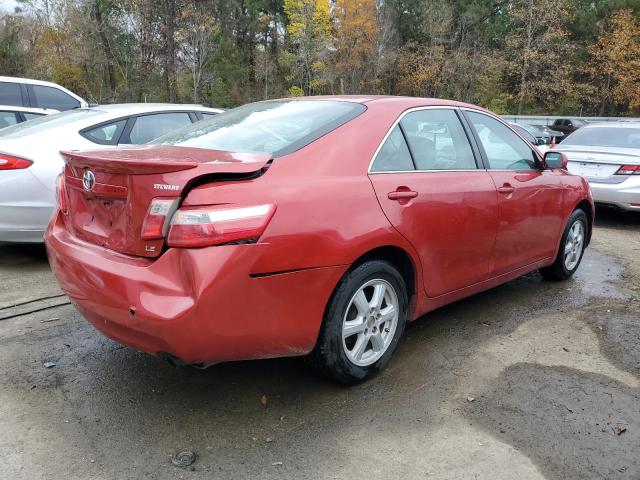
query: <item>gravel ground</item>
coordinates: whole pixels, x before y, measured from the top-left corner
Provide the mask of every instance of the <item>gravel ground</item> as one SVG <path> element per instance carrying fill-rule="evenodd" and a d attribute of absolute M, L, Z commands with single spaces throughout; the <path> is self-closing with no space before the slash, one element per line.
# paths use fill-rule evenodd
<path fill-rule="evenodd" d="M 202 479 L 294 478 L 298 479 L 387 478 L 490 479 L 640 479 L 640 216 L 600 210 L 593 241 L 574 280 L 549 284 L 536 273 L 432 313 L 409 327 L 391 366 L 373 381 L 349 389 L 335 385 L 313 375 L 300 358 L 217 365 L 205 371 L 172 367 L 157 359 L 120 346 L 100 335 L 59 295 L 42 247 L 0 245 L 0 317 L 17 315 L 0 321 L 0 478 L 5 479 Z M 194 450 L 198 456 L 191 469 L 172 466 L 171 455 L 182 449 Z M 53 298 L 13 308 L 1 308 L 45 295 Z M 57 305 L 25 316 L 21 312 Z M 55 362 L 55 367 L 44 368 L 44 362 Z"/>

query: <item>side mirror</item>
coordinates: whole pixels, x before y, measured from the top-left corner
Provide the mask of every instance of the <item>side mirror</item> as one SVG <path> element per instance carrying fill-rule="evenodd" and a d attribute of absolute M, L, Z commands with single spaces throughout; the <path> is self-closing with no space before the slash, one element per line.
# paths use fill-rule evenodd
<path fill-rule="evenodd" d="M 544 154 L 544 161 L 547 168 L 552 169 L 561 169 L 566 170 L 568 165 L 568 158 L 564 153 L 550 150 Z"/>

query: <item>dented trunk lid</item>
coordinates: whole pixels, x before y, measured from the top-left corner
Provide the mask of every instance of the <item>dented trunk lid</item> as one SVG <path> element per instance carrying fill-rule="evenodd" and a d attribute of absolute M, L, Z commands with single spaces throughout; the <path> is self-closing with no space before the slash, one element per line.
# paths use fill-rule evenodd
<path fill-rule="evenodd" d="M 64 173 L 69 209 L 65 222 L 71 233 L 83 240 L 124 254 L 148 257 L 158 257 L 164 246 L 164 239 L 142 240 L 142 226 L 152 200 L 156 198 L 170 199 L 183 198 L 190 189 L 197 185 L 220 179 L 235 179 L 254 178 L 265 172 L 272 154 L 252 153 L 239 153 L 187 147 L 153 145 L 110 150 L 76 151 L 61 152 L 66 162 Z"/>

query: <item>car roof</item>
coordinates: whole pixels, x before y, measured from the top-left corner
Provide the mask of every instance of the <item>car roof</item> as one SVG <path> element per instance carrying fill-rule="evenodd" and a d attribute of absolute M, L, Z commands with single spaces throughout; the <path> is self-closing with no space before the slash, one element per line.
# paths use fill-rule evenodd
<path fill-rule="evenodd" d="M 640 128 L 640 121 L 617 121 L 605 122 L 591 123 L 581 128 L 587 128 L 589 129 L 602 127 L 615 128 Z"/>
<path fill-rule="evenodd" d="M 112 113 L 116 113 L 120 115 L 131 115 L 140 113 L 169 111 L 197 111 L 215 113 L 220 113 L 225 111 L 221 109 L 205 107 L 201 105 L 193 104 L 150 103 L 123 103 L 121 104 L 110 104 L 90 106 L 89 109 Z"/>
<path fill-rule="evenodd" d="M 265 100 L 266 102 L 273 101 L 314 101 L 318 100 L 331 101 L 341 101 L 365 104 L 374 102 L 379 103 L 383 103 L 405 108 L 411 108 L 427 106 L 443 106 L 467 108 L 471 108 L 476 110 L 489 111 L 479 106 L 457 101 L 446 99 L 419 97 L 384 95 L 334 95 L 332 96 L 311 96 L 293 97 L 270 100 Z"/>
<path fill-rule="evenodd" d="M 39 80 L 20 77 L 16 77 L 0 76 L 0 82 L 26 83 L 30 84 L 39 85 L 49 86 L 62 87 L 56 83 L 45 81 Z"/>
<path fill-rule="evenodd" d="M 25 112 L 29 113 L 29 112 L 33 113 L 46 114 L 58 113 L 58 110 L 53 109 L 41 108 L 28 107 L 8 105 L 0 105 L 0 110 L 5 111 Z"/>

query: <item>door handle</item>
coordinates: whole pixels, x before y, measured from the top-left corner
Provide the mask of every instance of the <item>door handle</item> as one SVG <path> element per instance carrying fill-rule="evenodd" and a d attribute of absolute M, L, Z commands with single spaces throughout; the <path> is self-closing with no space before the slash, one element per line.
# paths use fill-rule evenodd
<path fill-rule="evenodd" d="M 395 190 L 397 191 L 389 192 L 387 197 L 391 200 L 398 200 L 409 199 L 414 198 L 418 196 L 418 192 L 413 191 L 409 190 Z"/>
<path fill-rule="evenodd" d="M 516 188 L 509 184 L 505 184 L 501 187 L 498 187 L 498 192 L 504 194 L 510 194 L 514 192 Z"/>

